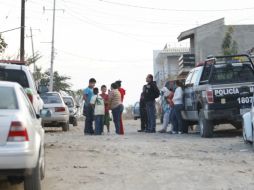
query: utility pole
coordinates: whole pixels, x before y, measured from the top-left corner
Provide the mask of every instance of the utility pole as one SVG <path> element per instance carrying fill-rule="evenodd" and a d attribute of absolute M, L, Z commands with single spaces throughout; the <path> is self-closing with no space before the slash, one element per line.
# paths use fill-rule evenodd
<path fill-rule="evenodd" d="M 55 52 L 54 43 L 55 35 L 54 37 L 55 33 L 55 18 L 56 4 L 56 0 L 54 0 L 53 5 L 53 19 L 52 34 L 51 55 L 51 60 L 50 75 L 50 84 L 49 91 L 52 92 L 53 90 L 53 78 L 54 72 L 53 68 L 54 64 L 54 56 Z"/>
<path fill-rule="evenodd" d="M 24 59 L 25 53 L 25 0 L 21 0 L 21 25 L 20 40 L 20 61 L 24 61 L 25 57 Z"/>
<path fill-rule="evenodd" d="M 31 43 L 32 51 L 32 58 L 33 56 L 32 61 L 34 65 L 34 74 L 36 72 L 36 68 L 35 59 L 34 49 L 33 36 L 32 29 L 30 26 Z"/>

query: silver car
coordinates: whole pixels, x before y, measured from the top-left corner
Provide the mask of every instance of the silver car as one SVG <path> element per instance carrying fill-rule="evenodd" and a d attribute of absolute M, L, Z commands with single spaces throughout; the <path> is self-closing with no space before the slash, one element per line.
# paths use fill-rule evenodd
<path fill-rule="evenodd" d="M 69 131 L 69 111 L 68 107 L 64 102 L 62 96 L 57 92 L 48 92 L 43 94 L 42 93 L 41 97 L 44 103 L 44 106 L 42 111 L 41 112 L 42 121 L 43 127 L 62 127 L 63 131 Z"/>
<path fill-rule="evenodd" d="M 44 151 L 44 131 L 41 125 L 41 120 L 38 115 L 36 115 L 35 111 L 24 90 L 18 83 L 6 82 L 0 82 L 0 119 L 1 123 L 0 132 L 0 176 L 9 179 L 13 183 L 20 183 L 24 180 L 24 190 L 41 190 L 41 181 L 44 177 L 45 166 Z"/>
<path fill-rule="evenodd" d="M 69 120 L 70 124 L 73 124 L 73 126 L 78 126 L 78 120 L 80 116 L 79 115 L 79 110 L 80 106 L 78 105 L 77 104 L 75 100 L 74 100 L 72 96 L 63 96 L 63 99 L 66 105 L 68 106 L 70 115 Z"/>

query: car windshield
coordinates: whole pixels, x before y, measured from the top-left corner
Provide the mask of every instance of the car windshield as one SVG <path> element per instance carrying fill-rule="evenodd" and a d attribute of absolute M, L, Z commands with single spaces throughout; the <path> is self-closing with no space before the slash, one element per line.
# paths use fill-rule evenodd
<path fill-rule="evenodd" d="M 10 110 L 18 109 L 18 107 L 16 95 L 14 89 L 10 87 L 0 87 L 0 109 L 12 109 Z"/>
<path fill-rule="evenodd" d="M 242 64 L 236 63 L 238 64 L 231 63 L 233 64 L 221 65 L 215 66 L 211 77 L 211 84 L 229 83 L 246 82 L 253 82 L 254 80 L 254 74 L 253 70 L 250 65 L 251 64 Z"/>
<path fill-rule="evenodd" d="M 66 105 L 70 108 L 74 107 L 74 103 L 72 98 L 64 97 L 63 98 L 63 99 Z"/>
<path fill-rule="evenodd" d="M 62 103 L 60 96 L 57 94 L 44 94 L 42 95 L 41 96 L 41 97 L 44 103 L 47 104 L 58 104 Z"/>
<path fill-rule="evenodd" d="M 29 88 L 28 80 L 24 71 L 20 70 L 16 70 L 10 69 L 0 68 L 0 81 L 5 81 L 16 82 L 20 84 L 23 88 Z"/>

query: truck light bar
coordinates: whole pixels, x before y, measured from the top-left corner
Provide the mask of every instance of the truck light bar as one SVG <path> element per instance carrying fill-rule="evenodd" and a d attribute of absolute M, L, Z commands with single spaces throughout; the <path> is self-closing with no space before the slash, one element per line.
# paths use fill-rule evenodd
<path fill-rule="evenodd" d="M 20 65 L 26 65 L 26 61 L 12 60 L 0 60 L 0 63 L 15 64 Z"/>

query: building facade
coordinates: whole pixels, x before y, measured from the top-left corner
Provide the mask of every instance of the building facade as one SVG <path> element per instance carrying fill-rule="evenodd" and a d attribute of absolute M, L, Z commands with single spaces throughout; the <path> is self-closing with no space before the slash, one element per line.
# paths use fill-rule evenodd
<path fill-rule="evenodd" d="M 178 78 L 179 68 L 179 58 L 184 54 L 190 53 L 189 52 L 189 48 L 168 48 L 166 45 L 165 48 L 162 50 L 154 50 L 153 55 L 153 61 L 155 81 L 156 81 L 159 88 L 162 88 L 168 80 L 175 80 Z"/>
<path fill-rule="evenodd" d="M 237 42 L 238 49 L 238 53 L 246 53 L 254 47 L 254 25 L 225 25 L 225 21 L 224 18 L 217 20 L 183 32 L 178 36 L 178 41 L 182 41 L 188 39 L 190 40 L 190 53 L 195 54 L 196 63 L 197 62 L 203 61 L 207 56 L 212 55 L 216 56 L 218 55 L 222 55 L 222 50 L 221 46 L 226 32 L 227 32 L 229 27 L 232 27 L 233 29 L 232 39 Z"/>

